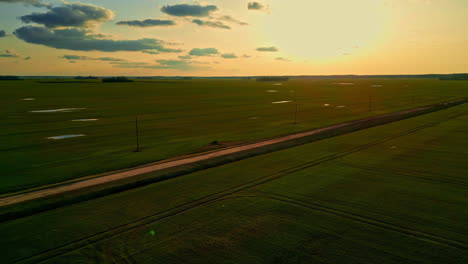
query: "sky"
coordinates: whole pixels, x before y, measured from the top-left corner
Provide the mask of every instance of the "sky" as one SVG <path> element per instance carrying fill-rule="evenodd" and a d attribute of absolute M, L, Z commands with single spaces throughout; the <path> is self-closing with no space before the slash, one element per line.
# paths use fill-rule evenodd
<path fill-rule="evenodd" d="M 45 0 L 0 0 L 0 75 L 37 75 L 154 76 L 244 76 L 267 75 L 398 74 L 453 73 L 468 72 L 468 0 L 262 0 L 258 1 L 240 0 L 207 0 L 203 1 L 165 0 L 95 0 L 73 1 Z"/>

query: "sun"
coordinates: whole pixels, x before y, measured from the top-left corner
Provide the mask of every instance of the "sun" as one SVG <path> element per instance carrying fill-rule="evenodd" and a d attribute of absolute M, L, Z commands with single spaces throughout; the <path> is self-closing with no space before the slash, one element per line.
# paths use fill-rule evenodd
<path fill-rule="evenodd" d="M 345 55 L 374 46 L 385 33 L 387 17 L 386 6 L 384 0 L 271 0 L 269 15 L 264 16 L 260 22 L 261 28 L 261 41 L 277 46 L 284 55 L 306 59 L 324 59 Z"/>

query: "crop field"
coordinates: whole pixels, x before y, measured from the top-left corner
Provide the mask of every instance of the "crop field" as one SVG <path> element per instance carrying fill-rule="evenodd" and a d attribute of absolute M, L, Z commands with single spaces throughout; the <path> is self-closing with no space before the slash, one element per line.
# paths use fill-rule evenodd
<path fill-rule="evenodd" d="M 253 80 L 191 80 L 139 81 L 131 83 L 102 83 L 94 81 L 73 83 L 34 80 L 1 82 L 0 99 L 2 105 L 0 129 L 2 140 L 0 163 L 0 194 L 7 193 L 129 167 L 202 150 L 213 141 L 230 144 L 282 135 L 355 119 L 463 97 L 467 95 L 466 82 L 454 82 L 431 79 L 331 79 L 327 80 L 293 80 L 286 82 L 257 82 Z M 138 115 L 140 152 L 135 152 L 135 120 Z"/>
<path fill-rule="evenodd" d="M 201 171 L 165 181 L 0 224 L 0 254 L 4 263 L 280 263 L 468 263 L 468 196 L 466 191 L 468 186 L 466 137 L 468 130 L 468 105 L 460 106 L 252 158 Z M 321 125 L 366 114 L 363 106 L 355 113 L 333 115 L 316 105 L 320 101 L 337 105 L 353 100 L 359 105 L 357 97 L 337 97 L 333 90 L 352 88 L 328 86 L 323 83 L 323 94 L 328 87 L 331 91 L 321 99 L 309 94 L 310 105 L 306 99 L 300 102 L 330 119 L 322 118 Z M 427 96 L 427 101 L 438 99 L 436 81 L 408 80 L 410 84 L 421 88 L 406 92 Z M 265 100 L 269 95 L 261 94 L 267 84 L 249 83 L 251 96 L 241 95 L 253 101 Z M 411 106 L 381 99 L 379 111 L 388 111 Z M 443 92 L 459 97 L 461 88 L 451 87 Z M 287 85 L 297 87 L 320 84 L 296 81 Z M 384 86 L 401 85 L 402 81 L 388 80 Z M 251 130 L 250 137 L 266 136 L 259 131 Z M 60 125 L 58 117 L 49 116 L 51 124 Z M 285 133 L 289 121 L 285 117 L 283 129 L 274 133 Z M 314 125 L 312 116 L 309 124 L 301 124 L 300 130 Z M 308 112 L 302 112 L 300 120 L 307 120 Z M 389 89 L 381 98 L 392 98 Z M 71 112 L 72 118 L 82 117 L 79 113 Z M 223 123 L 226 129 L 233 124 Z M 115 119 L 124 118 L 116 114 Z"/>

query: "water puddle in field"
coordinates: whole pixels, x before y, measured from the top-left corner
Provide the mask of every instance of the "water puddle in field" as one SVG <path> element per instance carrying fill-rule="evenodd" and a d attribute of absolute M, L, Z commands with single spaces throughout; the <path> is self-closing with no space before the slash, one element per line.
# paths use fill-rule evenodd
<path fill-rule="evenodd" d="M 267 90 L 267 92 L 271 93 L 275 93 L 279 91 L 275 90 Z"/>
<path fill-rule="evenodd" d="M 347 106 L 342 105 L 341 106 L 337 106 L 337 108 L 345 108 Z"/>
<path fill-rule="evenodd" d="M 332 83 L 335 85 L 343 85 L 347 86 L 356 85 L 353 83 Z"/>
<path fill-rule="evenodd" d="M 275 83 L 272 85 L 276 86 L 280 86 L 284 84 L 282 83 Z"/>
<path fill-rule="evenodd" d="M 82 110 L 87 108 L 60 108 L 62 109 L 58 109 L 40 110 L 30 111 L 28 112 L 35 113 L 49 113 L 66 112 L 70 112 Z"/>
<path fill-rule="evenodd" d="M 331 105 L 329 104 L 324 104 L 325 107 L 329 107 Z"/>
<path fill-rule="evenodd" d="M 280 104 L 289 103 L 293 101 L 278 101 L 276 102 L 272 102 L 272 104 Z"/>
<path fill-rule="evenodd" d="M 383 87 L 383 85 L 377 84 L 375 84 L 370 86 L 374 87 Z"/>
<path fill-rule="evenodd" d="M 50 137 L 46 138 L 52 140 L 57 140 L 70 138 L 81 137 L 86 136 L 83 134 L 77 134 L 73 135 L 63 135 Z"/>
<path fill-rule="evenodd" d="M 78 119 L 72 120 L 70 121 L 77 122 L 90 122 L 97 121 L 100 119 L 94 118 L 90 119 Z"/>
<path fill-rule="evenodd" d="M 26 101 L 33 101 L 37 99 L 34 98 L 24 98 L 19 100 Z"/>
<path fill-rule="evenodd" d="M 253 117 L 249 118 L 249 120 L 255 120 L 261 118 L 259 117 Z"/>

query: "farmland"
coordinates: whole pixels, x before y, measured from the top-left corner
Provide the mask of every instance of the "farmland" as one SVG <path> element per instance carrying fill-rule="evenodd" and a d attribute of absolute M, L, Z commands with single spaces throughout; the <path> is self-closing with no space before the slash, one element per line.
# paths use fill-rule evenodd
<path fill-rule="evenodd" d="M 204 150 L 213 141 L 237 143 L 301 131 L 355 119 L 443 101 L 467 97 L 466 82 L 451 82 L 426 79 L 334 79 L 330 80 L 293 80 L 286 82 L 256 82 L 252 80 L 234 80 L 144 81 L 129 83 L 103 83 L 91 81 L 73 83 L 36 81 L 3 81 L 0 91 L 2 106 L 2 132 L 0 193 L 11 192 L 118 169 L 126 168 L 172 157 Z M 138 115 L 139 122 L 139 139 L 143 151 L 135 153 L 135 119 Z"/>
<path fill-rule="evenodd" d="M 465 224 L 468 217 L 468 199 L 466 193 L 468 164 L 466 160 L 467 106 L 461 105 L 453 108 L 288 149 L 232 163 L 120 193 L 0 224 L 0 253 L 5 263 L 217 263 L 466 263 L 468 259 L 468 230 Z"/>

